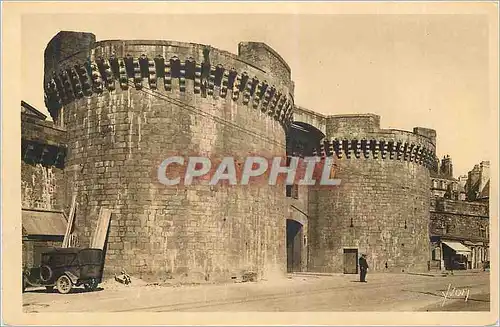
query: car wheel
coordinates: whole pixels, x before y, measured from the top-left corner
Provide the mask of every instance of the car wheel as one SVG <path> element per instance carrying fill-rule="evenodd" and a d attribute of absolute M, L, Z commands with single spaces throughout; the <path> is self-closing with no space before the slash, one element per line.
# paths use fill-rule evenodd
<path fill-rule="evenodd" d="M 47 282 L 53 277 L 53 273 L 52 269 L 48 266 L 46 265 L 42 265 L 40 268 L 40 278 L 42 282 Z"/>
<path fill-rule="evenodd" d="M 59 293 L 64 294 L 65 294 L 69 293 L 72 287 L 72 283 L 70 279 L 67 275 L 62 275 L 57 279 L 56 286 L 56 287 Z"/>
<path fill-rule="evenodd" d="M 88 291 L 92 291 L 96 290 L 98 285 L 98 281 L 95 279 L 91 279 L 89 282 L 84 284 L 84 288 Z"/>

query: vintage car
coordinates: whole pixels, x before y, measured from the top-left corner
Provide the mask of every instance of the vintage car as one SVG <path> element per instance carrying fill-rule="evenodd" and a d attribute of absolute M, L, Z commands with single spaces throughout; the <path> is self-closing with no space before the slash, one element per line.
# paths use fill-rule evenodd
<path fill-rule="evenodd" d="M 102 278 L 103 256 L 103 251 L 99 249 L 83 248 L 52 248 L 45 251 L 41 254 L 41 261 L 39 266 L 23 270 L 23 293 L 28 285 L 37 287 L 44 286 L 49 290 L 56 288 L 58 292 L 64 294 L 69 293 L 73 286 L 78 286 L 83 285 L 87 290 L 92 291 L 96 289 Z"/>

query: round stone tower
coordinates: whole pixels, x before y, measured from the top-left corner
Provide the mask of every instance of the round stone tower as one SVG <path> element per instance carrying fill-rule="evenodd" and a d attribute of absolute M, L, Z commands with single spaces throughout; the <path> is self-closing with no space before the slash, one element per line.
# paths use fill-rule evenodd
<path fill-rule="evenodd" d="M 170 156 L 207 156 L 212 159 L 227 156 L 242 158 L 250 154 L 285 157 L 285 131 L 290 124 L 293 106 L 293 87 L 289 68 L 273 50 L 261 43 L 241 43 L 238 56 L 206 45 L 165 41 L 95 41 L 95 37 L 89 33 L 60 32 L 48 45 L 45 55 L 45 84 L 46 104 L 56 123 L 67 130 L 68 150 L 66 165 L 67 193 L 77 193 L 76 231 L 81 246 L 87 246 L 97 223 L 100 208 L 112 209 L 106 256 L 105 272 L 113 274 L 124 268 L 128 273 L 159 278 L 179 276 L 207 280 L 228 279 L 251 271 L 262 277 L 272 273 L 283 273 L 286 268 L 285 249 L 285 187 L 262 185 L 208 185 L 208 180 L 198 180 L 189 185 L 166 186 L 158 181 L 158 167 Z"/>
<path fill-rule="evenodd" d="M 309 261 L 310 269 L 315 271 L 355 273 L 359 271 L 357 265 L 360 254 L 366 254 L 370 269 L 376 271 L 411 271 L 426 270 L 429 256 L 429 241 L 428 226 L 429 222 L 430 180 L 430 170 L 435 163 L 435 144 L 436 134 L 434 130 L 416 127 L 413 132 L 380 129 L 380 116 L 368 115 L 335 115 L 326 117 L 326 137 L 324 143 L 319 148 L 320 155 L 335 156 L 335 178 L 340 179 L 342 184 L 334 187 L 320 187 L 310 191 L 310 207 L 311 217 L 309 222 L 310 256 Z"/>

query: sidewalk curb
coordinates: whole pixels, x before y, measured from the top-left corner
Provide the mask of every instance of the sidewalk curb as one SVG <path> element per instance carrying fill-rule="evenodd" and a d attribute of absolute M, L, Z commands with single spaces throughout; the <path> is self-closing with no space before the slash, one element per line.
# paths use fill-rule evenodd
<path fill-rule="evenodd" d="M 295 272 L 293 273 L 289 273 L 288 276 L 318 276 L 331 277 L 340 275 L 344 275 L 343 274 L 337 273 L 332 273 L 306 272 Z"/>

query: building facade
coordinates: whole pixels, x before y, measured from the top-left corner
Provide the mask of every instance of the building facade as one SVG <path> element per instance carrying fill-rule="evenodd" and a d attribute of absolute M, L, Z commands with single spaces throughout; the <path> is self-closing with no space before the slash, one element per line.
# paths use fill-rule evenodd
<path fill-rule="evenodd" d="M 46 120 L 46 116 L 22 100 L 21 105 L 21 178 L 22 239 L 23 266 L 32 266 L 40 262 L 40 254 L 49 247 L 61 245 L 66 229 L 67 221 L 63 212 L 65 200 L 64 181 L 64 164 L 66 152 L 65 138 L 66 132 L 54 126 L 52 122 Z"/>
<path fill-rule="evenodd" d="M 442 198 L 435 198 L 431 203 L 431 223 L 430 227 L 431 249 L 431 261 L 430 268 L 437 270 L 480 269 L 485 262 L 489 261 L 489 207 L 483 203 L 478 203 L 453 200 Z"/>
<path fill-rule="evenodd" d="M 251 271 L 264 278 L 292 271 L 310 271 L 356 273 L 358 255 L 365 253 L 374 271 L 421 271 L 430 269 L 429 222 L 431 218 L 431 175 L 437 171 L 435 130 L 419 127 L 406 131 L 381 128 L 379 115 L 322 115 L 294 104 L 294 87 L 289 66 L 273 49 L 263 43 L 249 42 L 239 43 L 237 55 L 204 45 L 165 41 L 96 41 L 93 33 L 59 32 L 46 47 L 44 87 L 47 107 L 57 129 L 64 136 L 62 176 L 57 178 L 55 196 L 58 207 L 68 211 L 68 201 L 75 194 L 77 203 L 75 232 L 82 247 L 89 243 L 101 208 L 110 208 L 112 212 L 106 255 L 105 273 L 114 273 L 124 268 L 132 274 L 160 279 L 166 276 L 210 280 L 227 280 Z M 212 159 L 229 155 L 243 160 L 248 155 L 291 157 L 319 156 L 334 158 L 334 176 L 342 181 L 340 185 L 327 187 L 288 185 L 250 184 L 246 186 L 210 185 L 202 180 L 190 185 L 165 186 L 158 181 L 157 172 L 162 160 L 172 156 L 208 156 Z"/>
<path fill-rule="evenodd" d="M 474 201 L 489 202 L 489 196 L 490 182 L 489 169 L 490 165 L 489 161 L 483 161 L 479 164 L 475 165 L 473 169 L 468 173 L 468 177 L 467 181 L 465 185 L 465 189 L 466 197 L 468 201 Z"/>
<path fill-rule="evenodd" d="M 429 268 L 435 270 L 478 269 L 483 268 L 484 264 L 489 261 L 489 177 L 488 172 L 489 162 L 485 161 L 475 167 L 469 173 L 466 180 L 464 175 L 457 179 L 453 178 L 452 162 L 450 157 L 446 156 L 437 170 L 431 173 L 433 185 L 431 191 L 432 196 L 430 214 L 430 220 L 431 258 Z"/>

